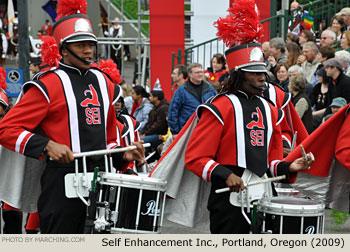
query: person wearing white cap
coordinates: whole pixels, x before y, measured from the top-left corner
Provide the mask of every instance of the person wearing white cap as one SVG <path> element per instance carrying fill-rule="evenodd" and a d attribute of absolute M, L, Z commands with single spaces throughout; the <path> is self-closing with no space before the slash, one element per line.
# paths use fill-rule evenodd
<path fill-rule="evenodd" d="M 85 0 L 74 1 L 58 0 L 57 7 L 58 18 L 53 27 L 53 34 L 59 47 L 62 58 L 57 69 L 45 73 L 24 84 L 19 102 L 8 112 L 2 121 L 0 128 L 0 144 L 9 149 L 30 157 L 38 159 L 47 158 L 46 168 L 41 177 L 41 190 L 37 205 L 40 221 L 40 233 L 83 233 L 86 219 L 86 205 L 78 198 L 66 198 L 64 179 L 66 174 L 74 172 L 74 153 L 119 147 L 116 132 L 116 120 L 113 103 L 121 94 L 120 87 L 115 85 L 104 73 L 96 69 L 91 69 L 91 64 L 94 60 L 97 40 L 92 31 L 91 23 L 86 13 L 87 4 Z M 130 161 L 137 159 L 142 163 L 144 156 L 144 150 L 141 144 L 138 144 L 138 151 L 126 152 L 122 154 L 113 156 L 115 165 L 123 165 L 123 160 Z M 98 157 L 87 161 L 87 169 L 90 173 L 97 166 L 104 167 L 103 157 Z M 41 128 L 44 134 L 38 134 L 35 128 Z"/>
<path fill-rule="evenodd" d="M 339 15 L 343 17 L 346 27 L 346 30 L 350 30 L 350 8 L 348 7 L 344 7 L 346 8 L 341 9 L 341 11 L 335 14 L 338 15 Z"/>
<path fill-rule="evenodd" d="M 248 216 L 242 213 L 242 201 L 238 199 L 239 191 L 244 189 L 245 185 L 250 178 L 261 179 L 270 175 L 274 177 L 282 175 L 287 177 L 281 182 L 291 182 L 297 171 L 306 169 L 313 162 L 310 158 L 306 160 L 299 158 L 290 163 L 282 161 L 283 155 L 283 149 L 281 131 L 279 124 L 283 118 L 278 109 L 264 99 L 261 95 L 266 88 L 266 65 L 264 61 L 261 45 L 255 42 L 261 35 L 262 26 L 259 22 L 258 11 L 254 0 L 236 0 L 229 10 L 229 15 L 224 19 L 220 18 L 216 23 L 218 27 L 218 34 L 230 48 L 225 52 L 227 62 L 230 72 L 230 79 L 226 87 L 226 92 L 211 99 L 197 109 L 199 120 L 192 133 L 186 150 L 185 159 L 186 168 L 204 180 L 211 183 L 211 190 L 207 206 L 210 213 L 210 233 L 249 233 L 251 227 L 247 220 Z M 260 190 L 261 196 L 272 191 L 269 185 L 264 189 Z M 220 193 L 214 191 L 225 187 L 230 187 L 228 191 Z M 232 27 L 232 33 L 222 32 L 223 30 L 228 31 L 226 25 Z M 240 36 L 235 32 L 237 27 L 241 29 Z M 247 14 L 250 18 L 247 24 L 244 20 Z M 249 35 L 252 30 L 253 36 Z M 255 195 L 256 199 L 261 198 Z M 255 5 L 255 9 L 251 7 Z"/>

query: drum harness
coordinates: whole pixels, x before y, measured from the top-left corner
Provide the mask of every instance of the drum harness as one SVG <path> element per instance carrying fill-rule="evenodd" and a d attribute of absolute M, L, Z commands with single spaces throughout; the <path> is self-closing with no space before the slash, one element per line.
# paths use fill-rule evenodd
<path fill-rule="evenodd" d="M 136 149 L 136 146 L 127 146 L 129 147 L 111 149 L 107 150 L 98 150 L 72 154 L 75 159 L 75 173 L 70 173 L 65 176 L 65 193 L 67 198 L 79 198 L 86 205 L 88 209 L 87 214 L 88 217 L 93 218 L 96 207 L 96 203 L 93 207 L 91 202 L 97 202 L 94 200 L 97 196 L 96 191 L 96 184 L 98 177 L 99 169 L 97 166 L 94 170 L 94 172 L 87 172 L 87 167 L 86 158 L 89 156 L 93 156 L 104 155 L 106 173 L 109 173 L 109 167 L 110 165 L 110 172 L 112 172 L 113 166 L 112 156 L 109 157 L 109 165 L 108 164 L 108 159 L 107 155 L 114 153 L 124 152 Z M 106 210 L 108 207 L 108 203 L 104 202 L 98 209 L 97 215 L 97 219 L 93 223 L 96 230 L 105 230 L 106 226 L 110 225 L 106 218 Z M 79 173 L 79 162 L 78 158 L 82 158 L 83 169 L 83 173 Z M 143 144 L 144 148 L 150 147 L 150 143 Z M 90 198 L 87 200 L 84 198 L 86 197 Z M 87 222 L 89 222 L 89 218 L 87 218 Z"/>

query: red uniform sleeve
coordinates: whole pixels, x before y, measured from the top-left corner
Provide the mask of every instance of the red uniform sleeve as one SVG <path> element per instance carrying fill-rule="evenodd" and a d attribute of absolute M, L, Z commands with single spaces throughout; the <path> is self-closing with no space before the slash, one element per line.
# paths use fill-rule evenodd
<path fill-rule="evenodd" d="M 210 176 L 212 172 L 219 164 L 214 159 L 220 142 L 221 136 L 223 130 L 223 126 L 221 122 L 208 110 L 204 109 L 202 113 L 201 118 L 195 128 L 192 134 L 186 150 L 185 159 L 186 168 L 190 170 L 198 176 L 207 181 L 211 180 Z"/>
<path fill-rule="evenodd" d="M 27 156 L 39 159 L 42 157 L 46 146 L 49 139 L 46 137 L 32 133 L 33 131 L 45 117 L 49 108 L 47 99 L 39 89 L 33 86 L 27 91 L 21 99 L 6 115 L 0 123 L 0 144 L 6 148 Z"/>

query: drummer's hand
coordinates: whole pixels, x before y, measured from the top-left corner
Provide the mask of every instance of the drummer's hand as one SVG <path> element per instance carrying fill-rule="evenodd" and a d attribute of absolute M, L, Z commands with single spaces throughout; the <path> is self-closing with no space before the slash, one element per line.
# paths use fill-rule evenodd
<path fill-rule="evenodd" d="M 295 160 L 290 164 L 289 168 L 289 172 L 295 172 L 303 170 L 309 169 L 310 166 L 315 160 L 311 158 L 311 157 L 310 153 L 306 155 L 308 159 L 309 160 L 306 160 L 302 157 Z"/>
<path fill-rule="evenodd" d="M 226 184 L 229 188 L 230 186 L 231 191 L 238 192 L 240 191 L 238 190 L 243 190 L 244 188 L 244 183 L 242 179 L 233 173 L 232 173 L 227 177 L 226 182 Z"/>
<path fill-rule="evenodd" d="M 283 156 L 284 158 L 290 154 L 291 153 L 291 149 L 289 148 L 287 148 L 283 147 Z"/>
<path fill-rule="evenodd" d="M 69 163 L 73 161 L 74 160 L 73 153 L 69 148 L 69 147 L 63 144 L 60 144 L 55 142 L 51 140 L 50 139 L 46 146 L 47 153 L 52 159 L 61 163 Z"/>
<path fill-rule="evenodd" d="M 135 145 L 137 148 L 135 150 L 127 151 L 124 153 L 123 159 L 130 162 L 135 160 L 139 162 L 139 164 L 144 164 L 145 162 L 145 150 L 142 144 L 145 142 L 142 140 L 138 142 L 133 142 L 132 145 Z"/>

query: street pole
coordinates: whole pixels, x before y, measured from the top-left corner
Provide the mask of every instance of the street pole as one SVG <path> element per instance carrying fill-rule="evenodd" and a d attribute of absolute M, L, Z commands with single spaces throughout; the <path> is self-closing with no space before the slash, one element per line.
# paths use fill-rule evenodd
<path fill-rule="evenodd" d="M 23 79 L 24 81 L 28 81 L 30 77 L 29 76 L 29 68 L 28 61 L 30 53 L 29 43 L 30 43 L 29 39 L 28 28 L 29 27 L 28 22 L 28 1 L 26 0 L 17 0 L 18 20 L 18 50 L 19 56 L 18 60 L 19 64 L 19 68 L 23 70 Z"/>

